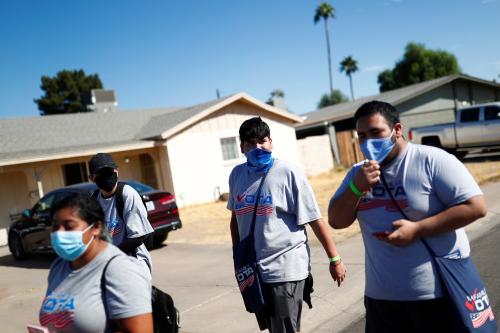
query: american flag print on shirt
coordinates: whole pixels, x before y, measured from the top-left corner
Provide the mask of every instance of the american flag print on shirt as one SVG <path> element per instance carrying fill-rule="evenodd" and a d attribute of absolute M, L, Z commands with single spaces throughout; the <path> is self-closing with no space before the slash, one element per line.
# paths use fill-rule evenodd
<path fill-rule="evenodd" d="M 58 330 L 62 330 L 73 323 L 74 319 L 75 302 L 73 296 L 64 294 L 51 294 L 45 298 L 42 305 L 42 309 L 40 313 L 39 321 L 42 326 L 50 327 L 51 326 Z"/>
<path fill-rule="evenodd" d="M 121 224 L 119 220 L 111 220 L 113 221 L 108 221 L 106 224 L 109 234 L 113 237 L 121 233 L 122 229 L 122 222 Z"/>
<path fill-rule="evenodd" d="M 238 194 L 236 198 L 236 206 L 235 212 L 236 216 L 241 216 L 254 213 L 255 206 L 256 200 L 256 195 L 252 194 L 245 194 Z M 272 202 L 272 195 L 260 195 L 256 213 L 257 216 L 268 216 L 272 215 L 274 209 Z"/>

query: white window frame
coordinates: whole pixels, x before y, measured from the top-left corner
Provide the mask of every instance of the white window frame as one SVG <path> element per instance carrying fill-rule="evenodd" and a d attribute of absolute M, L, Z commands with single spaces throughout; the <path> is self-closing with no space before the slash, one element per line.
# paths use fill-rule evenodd
<path fill-rule="evenodd" d="M 232 136 L 228 137 L 221 137 L 220 140 L 219 139 L 222 154 L 222 158 L 224 162 L 236 160 L 240 158 L 239 143 L 239 138 L 236 136 Z M 231 156 L 227 156 L 226 153 L 232 153 L 228 151 L 230 150 L 225 150 L 225 148 L 224 141 L 227 140 L 226 142 L 230 140 L 234 140 L 234 146 L 233 144 L 234 151 L 232 152 L 236 154 L 237 155 L 233 157 Z"/>

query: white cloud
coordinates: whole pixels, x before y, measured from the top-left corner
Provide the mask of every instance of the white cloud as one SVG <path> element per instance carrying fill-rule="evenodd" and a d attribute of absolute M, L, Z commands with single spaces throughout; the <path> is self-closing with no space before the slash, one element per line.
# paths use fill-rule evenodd
<path fill-rule="evenodd" d="M 363 68 L 362 72 L 375 72 L 380 71 L 388 67 L 385 65 L 372 65 L 374 66 L 370 66 Z"/>
<path fill-rule="evenodd" d="M 496 2 L 498 0 L 482 0 L 481 3 L 482 4 L 487 4 Z"/>

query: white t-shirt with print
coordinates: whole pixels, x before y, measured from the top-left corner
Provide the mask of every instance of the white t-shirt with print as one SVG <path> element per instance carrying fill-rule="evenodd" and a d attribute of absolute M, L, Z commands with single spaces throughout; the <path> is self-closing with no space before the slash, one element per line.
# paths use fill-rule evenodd
<path fill-rule="evenodd" d="M 111 243 L 89 263 L 78 269 L 72 269 L 68 261 L 58 258 L 53 262 L 49 272 L 46 296 L 42 304 L 39 315 L 40 324 L 49 328 L 49 332 L 77 333 L 112 332 L 108 326 L 107 330 L 106 307 L 110 319 L 121 319 L 151 312 L 151 286 L 150 277 L 145 273 L 141 263 L 125 254 Z M 106 271 L 104 290 L 101 286 L 101 279 L 104 267 L 113 256 L 118 256 L 111 261 Z"/>
<path fill-rule="evenodd" d="M 307 223 L 321 218 L 321 214 L 311 187 L 303 172 L 297 167 L 287 162 L 276 159 L 266 178 L 259 197 L 254 235 L 255 239 L 255 248 L 261 276 L 264 282 L 270 283 L 304 280 L 308 275 L 310 268 L 310 257 L 305 227 Z M 232 170 L 229 180 L 230 194 L 227 208 L 235 213 L 238 226 L 239 236 L 241 240 L 249 235 L 255 204 L 256 195 L 262 176 L 250 170 L 245 163 L 237 166 Z"/>
<path fill-rule="evenodd" d="M 130 186 L 125 184 L 123 188 L 123 197 L 124 205 L 123 216 L 126 221 L 122 221 L 117 212 L 115 195 L 108 198 L 104 198 L 99 190 L 98 200 L 105 213 L 105 222 L 108 230 L 113 240 L 113 244 L 118 246 L 127 238 L 133 238 L 148 235 L 154 231 L 147 217 L 147 211 L 139 194 Z M 152 271 L 152 261 L 149 252 L 143 243 L 137 248 L 135 256 L 148 266 L 149 271 Z"/>
<path fill-rule="evenodd" d="M 366 281 L 365 292 L 366 296 L 376 299 L 385 300 L 408 301 L 432 299 L 442 296 L 442 290 L 437 272 L 430 254 L 421 241 L 417 240 L 406 246 L 395 246 L 374 237 L 372 233 L 393 230 L 392 222 L 404 218 L 391 199 L 381 182 L 372 188 L 360 201 L 357 211 L 357 218 L 360 224 L 365 250 Z M 398 204 L 411 221 L 418 221 L 437 214 L 474 196 L 482 194 L 481 190 L 465 166 L 454 156 L 438 148 L 408 143 L 407 148 L 388 165 L 381 168 L 388 186 Z M 456 230 L 425 238 L 437 256 L 468 257 L 470 252 L 469 243 L 463 227 Z M 332 200 L 349 189 L 349 182 L 366 161 L 353 165 Z"/>

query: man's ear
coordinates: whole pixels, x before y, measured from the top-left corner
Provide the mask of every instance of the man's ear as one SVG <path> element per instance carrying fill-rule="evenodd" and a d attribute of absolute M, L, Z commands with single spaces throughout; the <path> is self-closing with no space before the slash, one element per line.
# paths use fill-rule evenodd
<path fill-rule="evenodd" d="M 244 154 L 243 147 L 243 143 L 240 143 L 240 151 L 243 155 Z"/>
<path fill-rule="evenodd" d="M 403 136 L 403 127 L 401 123 L 399 122 L 394 124 L 394 129 L 396 136 L 396 138 L 399 138 Z"/>

